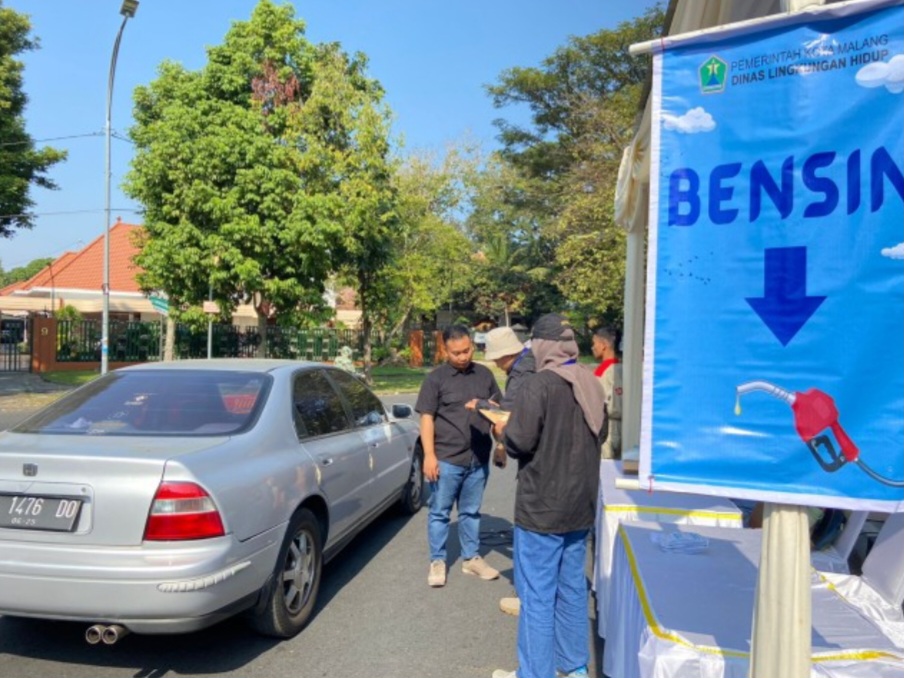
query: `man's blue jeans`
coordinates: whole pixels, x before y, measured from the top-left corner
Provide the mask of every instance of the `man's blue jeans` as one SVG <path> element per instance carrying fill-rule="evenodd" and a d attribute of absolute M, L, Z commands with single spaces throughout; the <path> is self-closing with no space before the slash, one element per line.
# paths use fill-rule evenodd
<path fill-rule="evenodd" d="M 480 509 L 489 471 L 488 464 L 482 464 L 475 456 L 468 467 L 459 466 L 442 461 L 439 462 L 439 479 L 431 485 L 430 508 L 428 518 L 428 541 L 431 561 L 438 560 L 445 561 L 447 556 L 446 543 L 448 538 L 451 510 L 456 501 L 458 506 L 458 527 L 462 558 L 466 560 L 478 555 L 480 532 Z"/>
<path fill-rule="evenodd" d="M 585 574 L 586 542 L 588 529 L 559 534 L 546 534 L 529 531 L 516 526 L 514 532 L 514 565 L 516 590 L 521 601 L 517 637 L 518 678 L 549 678 L 556 675 L 556 669 L 567 674 L 587 665 L 589 661 L 587 584 Z"/>

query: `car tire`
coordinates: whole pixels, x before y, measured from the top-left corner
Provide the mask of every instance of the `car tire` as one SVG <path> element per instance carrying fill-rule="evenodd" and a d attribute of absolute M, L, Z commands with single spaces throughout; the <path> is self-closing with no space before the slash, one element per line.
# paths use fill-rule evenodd
<path fill-rule="evenodd" d="M 262 607 L 252 614 L 251 623 L 255 630 L 264 635 L 280 638 L 289 638 L 295 636 L 305 627 L 311 616 L 315 606 L 320 585 L 323 562 L 321 528 L 315 516 L 307 509 L 302 508 L 296 512 L 289 524 L 274 571 L 274 580 Z"/>
<path fill-rule="evenodd" d="M 418 512 L 424 503 L 423 452 L 419 444 L 414 451 L 408 479 L 402 493 L 399 504 L 401 511 L 407 515 L 412 515 Z"/>

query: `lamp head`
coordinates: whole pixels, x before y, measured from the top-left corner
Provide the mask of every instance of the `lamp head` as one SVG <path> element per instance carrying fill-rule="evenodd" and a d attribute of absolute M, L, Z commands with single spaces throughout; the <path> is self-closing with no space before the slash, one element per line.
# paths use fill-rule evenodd
<path fill-rule="evenodd" d="M 120 10 L 120 14 L 128 18 L 134 18 L 136 12 L 138 8 L 139 4 L 138 0 L 123 0 L 123 2 Z"/>

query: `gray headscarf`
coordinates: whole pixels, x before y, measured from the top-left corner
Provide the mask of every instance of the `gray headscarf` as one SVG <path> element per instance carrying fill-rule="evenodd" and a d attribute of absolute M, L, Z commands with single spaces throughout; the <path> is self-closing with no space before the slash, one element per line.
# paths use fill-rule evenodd
<path fill-rule="evenodd" d="M 575 362 L 564 364 L 577 359 L 579 350 L 574 338 L 574 331 L 569 328 L 562 328 L 560 338 L 556 340 L 533 337 L 530 348 L 534 354 L 537 365 L 537 371 L 549 370 L 560 376 L 571 384 L 575 398 L 583 412 L 584 418 L 594 435 L 599 435 L 603 424 L 604 410 L 603 392 L 598 380 L 591 372 Z"/>

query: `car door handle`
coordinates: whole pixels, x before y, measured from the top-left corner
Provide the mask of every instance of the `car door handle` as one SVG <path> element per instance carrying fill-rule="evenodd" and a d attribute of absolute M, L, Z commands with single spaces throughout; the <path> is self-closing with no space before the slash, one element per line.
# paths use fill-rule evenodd
<path fill-rule="evenodd" d="M 334 459 L 332 458 L 325 458 L 321 459 L 321 464 L 324 466 L 328 466 L 334 463 Z"/>

